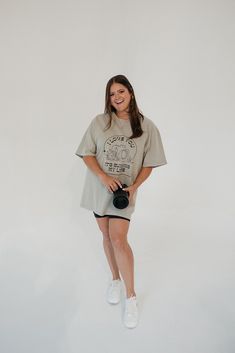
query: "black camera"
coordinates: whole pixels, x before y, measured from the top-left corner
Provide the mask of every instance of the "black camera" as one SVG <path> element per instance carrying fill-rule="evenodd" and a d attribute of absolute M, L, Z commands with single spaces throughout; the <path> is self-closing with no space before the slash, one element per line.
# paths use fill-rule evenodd
<path fill-rule="evenodd" d="M 116 208 L 121 209 L 122 209 L 126 208 L 129 204 L 129 200 L 128 195 L 129 197 L 129 192 L 127 191 L 122 190 L 121 186 L 120 188 L 119 186 L 118 188 L 113 194 L 113 204 Z M 125 184 L 122 185 L 123 189 L 124 188 L 128 186 Z"/>

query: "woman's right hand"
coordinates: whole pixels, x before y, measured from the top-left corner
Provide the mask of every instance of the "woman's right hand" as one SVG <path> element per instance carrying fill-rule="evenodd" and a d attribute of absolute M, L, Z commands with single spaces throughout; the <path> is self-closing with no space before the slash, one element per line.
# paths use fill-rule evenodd
<path fill-rule="evenodd" d="M 118 179 L 108 175 L 104 173 L 99 176 L 100 180 L 104 186 L 108 189 L 108 191 L 112 192 L 112 193 L 118 189 L 118 186 L 122 187 L 122 185 L 120 181 Z"/>

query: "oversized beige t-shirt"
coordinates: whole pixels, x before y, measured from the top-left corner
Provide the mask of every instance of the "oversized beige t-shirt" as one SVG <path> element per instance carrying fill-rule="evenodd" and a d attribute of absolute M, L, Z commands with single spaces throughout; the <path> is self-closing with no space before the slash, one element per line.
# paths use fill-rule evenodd
<path fill-rule="evenodd" d="M 92 120 L 84 134 L 75 154 L 80 157 L 88 155 L 95 156 L 99 165 L 105 173 L 120 180 L 121 183 L 129 186 L 133 184 L 142 167 L 157 167 L 167 164 L 160 134 L 158 129 L 154 123 L 149 118 L 145 117 L 142 123 L 143 134 L 138 138 L 128 139 L 132 134 L 130 120 L 120 119 L 113 111 L 112 116 L 112 123 L 110 128 L 105 131 L 103 131 L 107 124 L 109 118 L 108 114 L 103 113 L 96 116 Z M 117 209 L 113 204 L 113 195 L 101 182 L 94 172 L 87 168 L 86 175 L 80 206 L 103 216 L 104 214 L 122 216 L 130 219 L 133 212 L 134 212 L 137 193 L 137 189 L 127 207 L 123 209 Z"/>

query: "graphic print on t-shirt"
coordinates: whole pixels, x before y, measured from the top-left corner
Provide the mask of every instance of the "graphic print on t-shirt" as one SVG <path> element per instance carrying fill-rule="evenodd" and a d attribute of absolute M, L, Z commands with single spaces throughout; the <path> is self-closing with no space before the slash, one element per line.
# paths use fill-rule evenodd
<path fill-rule="evenodd" d="M 119 174 L 124 174 L 130 177 L 131 175 L 132 164 L 137 151 L 137 147 L 135 141 L 123 135 L 115 135 L 110 137 L 105 141 L 104 148 L 104 171 L 108 173 Z"/>

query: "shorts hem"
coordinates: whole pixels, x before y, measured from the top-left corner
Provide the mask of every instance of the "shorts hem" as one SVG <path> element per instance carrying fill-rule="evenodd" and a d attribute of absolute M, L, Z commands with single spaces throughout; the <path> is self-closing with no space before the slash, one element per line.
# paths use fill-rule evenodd
<path fill-rule="evenodd" d="M 130 219 L 125 217 L 114 215 L 107 214 L 102 216 L 100 215 L 99 215 L 93 211 L 93 213 L 96 219 L 97 218 L 102 218 L 107 217 L 112 218 L 116 218 L 128 220 L 130 223 Z"/>

